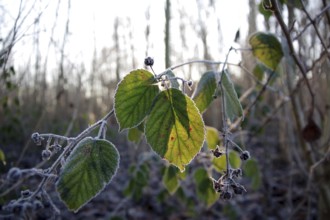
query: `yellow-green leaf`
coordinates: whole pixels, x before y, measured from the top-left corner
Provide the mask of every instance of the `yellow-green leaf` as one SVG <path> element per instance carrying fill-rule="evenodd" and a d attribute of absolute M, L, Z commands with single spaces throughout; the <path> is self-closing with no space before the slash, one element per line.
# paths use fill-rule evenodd
<path fill-rule="evenodd" d="M 283 56 L 283 53 L 281 45 L 277 38 L 274 35 L 266 33 L 261 32 L 257 32 L 250 37 L 249 42 L 252 48 L 253 55 L 262 63 L 269 68 L 274 71 L 281 60 Z"/>
<path fill-rule="evenodd" d="M 155 78 L 153 74 L 147 71 L 142 69 L 138 69 L 131 72 L 119 83 L 115 95 L 114 107 L 116 116 L 121 130 L 134 127 L 141 123 L 142 121 L 150 111 L 153 102 L 155 98 L 159 93 L 159 89 Z"/>
<path fill-rule="evenodd" d="M 206 126 L 206 142 L 209 150 L 210 149 L 215 149 L 218 144 L 219 146 L 220 140 L 219 136 L 219 132 L 216 128 L 212 127 Z"/>
<path fill-rule="evenodd" d="M 177 167 L 169 165 L 165 169 L 164 174 L 162 178 L 162 181 L 165 187 L 172 196 L 180 186 L 179 178 L 178 174 L 180 174 L 179 170 Z"/>
<path fill-rule="evenodd" d="M 212 162 L 214 167 L 218 172 L 222 172 L 226 170 L 226 159 L 225 155 L 220 156 L 222 157 L 217 158 L 213 158 L 213 160 Z M 241 166 L 241 160 L 237 152 L 233 151 L 230 151 L 229 154 L 229 161 L 231 168 L 237 169 L 238 168 Z"/>
<path fill-rule="evenodd" d="M 2 149 L 0 149 L 0 162 L 2 162 L 4 166 L 5 164 L 6 166 L 6 160 L 4 152 L 3 153 Z"/>
<path fill-rule="evenodd" d="M 157 98 L 151 111 L 146 124 L 145 131 L 146 137 L 148 142 L 154 151 L 161 157 L 167 160 L 172 164 L 178 167 L 182 171 L 184 171 L 186 164 L 187 166 L 200 150 L 203 144 L 205 133 L 203 120 L 198 110 L 193 101 L 179 90 L 173 88 L 161 92 Z"/>
<path fill-rule="evenodd" d="M 132 142 L 137 143 L 141 140 L 142 133 L 138 127 L 135 127 L 130 129 L 129 128 L 127 136 L 128 140 Z"/>
<path fill-rule="evenodd" d="M 61 199 L 66 205 L 71 210 L 77 211 L 92 199 L 108 185 L 115 174 L 119 165 L 119 153 L 113 144 L 106 140 L 87 137 L 78 143 L 74 150 L 71 153 L 59 176 L 59 179 L 56 185 L 58 191 Z"/>

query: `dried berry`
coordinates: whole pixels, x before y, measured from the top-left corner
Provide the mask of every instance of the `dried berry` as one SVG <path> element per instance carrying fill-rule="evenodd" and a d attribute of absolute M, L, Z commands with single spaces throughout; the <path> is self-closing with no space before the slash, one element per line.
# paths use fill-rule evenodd
<path fill-rule="evenodd" d="M 36 132 L 32 134 L 31 137 L 35 144 L 37 145 L 41 145 L 41 143 L 43 139 L 38 132 Z"/>
<path fill-rule="evenodd" d="M 241 185 L 239 184 L 235 184 L 237 185 L 232 185 L 232 188 L 235 194 L 243 194 L 241 193 L 246 192 L 245 188 Z"/>
<path fill-rule="evenodd" d="M 149 57 L 147 57 L 146 59 L 145 57 L 144 64 L 147 66 L 153 66 L 154 62 L 153 58 Z"/>
<path fill-rule="evenodd" d="M 27 197 L 31 195 L 31 191 L 29 190 L 23 190 L 25 191 L 21 191 L 21 196 L 26 198 Z"/>
<path fill-rule="evenodd" d="M 304 127 L 302 131 L 302 135 L 305 140 L 309 142 L 312 142 L 320 138 L 322 134 L 321 130 L 317 124 L 316 124 L 312 118 L 310 120 L 309 118 L 308 124 Z"/>
<path fill-rule="evenodd" d="M 242 171 L 239 167 L 238 169 L 234 169 L 232 173 L 234 176 L 238 177 L 242 175 Z"/>
<path fill-rule="evenodd" d="M 187 84 L 190 88 L 193 84 L 193 83 L 190 79 L 187 83 Z"/>
<path fill-rule="evenodd" d="M 51 156 L 52 152 L 49 150 L 43 150 L 42 153 L 42 160 L 49 160 Z"/>
<path fill-rule="evenodd" d="M 220 155 L 221 157 L 223 153 L 220 151 L 218 147 L 217 146 L 215 150 L 211 150 L 211 151 L 216 158 L 220 157 Z"/>
<path fill-rule="evenodd" d="M 221 189 L 221 184 L 217 181 L 214 180 L 213 183 L 213 187 L 215 191 L 219 192 L 223 191 Z"/>
<path fill-rule="evenodd" d="M 248 160 L 250 157 L 250 155 L 248 151 L 243 151 L 240 156 L 241 159 L 244 160 Z"/>
<path fill-rule="evenodd" d="M 7 175 L 7 178 L 9 182 L 16 182 L 20 179 L 22 175 L 22 171 L 18 168 L 14 167 L 10 169 Z"/>
<path fill-rule="evenodd" d="M 222 199 L 228 200 L 232 198 L 232 193 L 228 191 L 226 191 L 222 193 L 221 196 Z"/>

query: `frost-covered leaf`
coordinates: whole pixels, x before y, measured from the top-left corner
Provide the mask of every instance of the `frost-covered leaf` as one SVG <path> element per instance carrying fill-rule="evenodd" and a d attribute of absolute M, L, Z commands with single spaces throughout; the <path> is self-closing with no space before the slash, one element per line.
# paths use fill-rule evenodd
<path fill-rule="evenodd" d="M 277 65 L 279 64 L 283 56 L 283 53 L 281 45 L 277 38 L 274 35 L 261 32 L 257 32 L 250 37 L 249 42 L 252 48 L 253 54 L 259 61 L 272 70 L 276 70 Z"/>
<path fill-rule="evenodd" d="M 182 171 L 184 171 L 185 167 L 196 155 L 200 150 L 203 144 L 205 133 L 203 120 L 197 108 L 191 99 L 180 91 L 176 89 L 169 89 L 160 93 L 148 118 L 145 129 L 146 138 L 153 150 L 161 157 L 167 160 L 172 164 L 178 167 Z"/>
<path fill-rule="evenodd" d="M 236 91 L 228 73 L 227 70 L 224 70 L 221 75 L 222 79 L 221 84 L 223 86 L 223 90 L 225 99 L 225 108 L 228 118 L 232 121 L 237 117 L 243 117 L 243 110 L 240 102 L 237 95 Z"/>
<path fill-rule="evenodd" d="M 217 158 L 213 158 L 213 159 L 212 163 L 214 167 L 218 172 L 222 172 L 226 170 L 226 159 L 225 155 L 220 156 L 222 157 Z M 241 160 L 237 152 L 233 151 L 230 151 L 229 154 L 229 162 L 232 168 L 236 169 L 240 167 L 241 165 Z"/>
<path fill-rule="evenodd" d="M 87 137 L 78 143 L 74 150 L 71 153 L 59 176 L 59 179 L 56 185 L 58 191 L 61 199 L 70 210 L 74 210 L 76 212 L 99 193 L 108 185 L 115 174 L 119 165 L 119 153 L 113 144 L 106 140 Z"/>
<path fill-rule="evenodd" d="M 219 132 L 216 128 L 212 127 L 206 126 L 206 142 L 209 150 L 210 149 L 215 149 L 217 145 L 219 145 L 220 140 L 219 136 Z"/>
<path fill-rule="evenodd" d="M 162 181 L 165 187 L 172 196 L 180 186 L 179 177 L 180 171 L 177 167 L 169 165 L 169 166 L 166 167 L 162 178 Z"/>
<path fill-rule="evenodd" d="M 217 194 L 213 187 L 213 183 L 211 179 L 210 179 L 206 170 L 202 168 L 200 168 L 195 171 L 194 176 L 195 184 L 196 182 L 197 195 L 200 200 L 206 204 L 207 208 L 209 208 L 218 200 L 219 196 L 219 194 Z"/>
<path fill-rule="evenodd" d="M 180 89 L 178 88 L 180 88 L 180 84 L 179 84 L 177 79 L 173 79 L 175 78 L 175 75 L 172 70 L 167 70 L 165 74 L 169 80 L 170 84 L 170 88 Z"/>
<path fill-rule="evenodd" d="M 200 112 L 204 112 L 214 99 L 215 91 L 216 93 L 217 84 L 215 74 L 212 70 L 203 74 L 192 97 L 196 105 Z"/>
<path fill-rule="evenodd" d="M 120 130 L 137 126 L 146 116 L 149 112 L 152 106 L 153 102 L 155 98 L 159 93 L 159 89 L 156 81 L 153 74 L 147 71 L 142 69 L 138 69 L 131 72 L 119 83 L 115 95 L 115 111 L 116 117 L 120 126 Z"/>

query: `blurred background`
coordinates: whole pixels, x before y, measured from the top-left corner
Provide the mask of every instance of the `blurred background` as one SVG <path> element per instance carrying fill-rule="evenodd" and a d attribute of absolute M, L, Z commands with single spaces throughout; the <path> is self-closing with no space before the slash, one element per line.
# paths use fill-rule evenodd
<path fill-rule="evenodd" d="M 330 127 L 330 78 L 329 74 L 330 56 L 328 51 L 330 44 L 330 2 L 326 0 L 309 1 L 291 0 L 278 1 L 283 19 L 288 27 L 296 53 L 307 71 L 307 78 L 314 93 L 313 103 L 301 74 L 290 57 L 286 39 L 274 15 L 263 8 L 261 0 L 235 0 L 231 1 L 211 0 L 118 1 L 38 0 L 0 0 L 0 168 L 2 183 L 10 167 L 31 168 L 41 162 L 41 147 L 32 143 L 29 138 L 33 132 L 59 134 L 69 136 L 75 136 L 104 115 L 113 107 L 113 98 L 117 83 L 133 69 L 144 68 L 144 57 L 151 56 L 155 61 L 153 68 L 157 74 L 171 66 L 192 60 L 205 60 L 224 61 L 229 48 L 244 49 L 231 52 L 228 60 L 230 72 L 245 112 L 245 118 L 241 125 L 239 120 L 231 125 L 232 134 L 236 142 L 252 153 L 255 173 L 241 179 L 249 192 L 228 201 L 218 201 L 209 208 L 196 197 L 193 181 L 187 177 L 181 184 L 183 190 L 173 195 L 168 194 L 162 183 L 162 161 L 153 155 L 145 142 L 133 143 L 127 140 L 127 132 L 118 133 L 117 121 L 112 117 L 108 132 L 108 139 L 115 143 L 121 153 L 121 168 L 110 186 L 77 214 L 71 213 L 59 202 L 62 212 L 62 219 L 82 218 L 107 219 L 117 217 L 123 219 L 316 219 L 326 219 L 330 214 L 330 171 L 329 167 Z M 249 36 L 257 31 L 263 31 L 275 34 L 281 42 L 285 55 L 275 74 L 261 68 L 253 56 L 248 43 Z M 202 74 L 215 66 L 203 64 L 192 64 L 175 70 L 176 75 L 197 83 Z M 221 116 L 220 105 L 217 99 L 203 115 L 206 125 L 214 127 L 221 131 Z M 143 173 L 145 182 L 134 185 L 137 196 L 127 190 L 132 178 L 131 167 L 149 171 Z M 1 205 L 18 196 L 19 188 L 8 193 L 1 187 Z M 22 188 L 35 184 L 39 179 L 31 179 Z M 191 165 L 191 174 L 198 160 Z"/>

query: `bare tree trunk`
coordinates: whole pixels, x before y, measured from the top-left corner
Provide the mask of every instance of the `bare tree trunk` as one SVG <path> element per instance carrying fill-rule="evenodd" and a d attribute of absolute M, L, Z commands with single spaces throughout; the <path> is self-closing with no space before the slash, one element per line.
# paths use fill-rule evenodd
<path fill-rule="evenodd" d="M 71 0 L 68 0 L 67 13 L 67 17 L 64 35 L 63 38 L 61 49 L 60 61 L 59 66 L 59 75 L 57 85 L 56 98 L 57 104 L 60 104 L 61 97 L 64 95 L 65 95 L 65 85 L 67 82 L 64 69 L 65 51 L 66 42 L 69 35 L 70 16 L 71 4 Z M 67 103 L 68 101 L 69 100 L 64 100 L 64 103 Z"/>
<path fill-rule="evenodd" d="M 170 0 L 166 0 L 165 13 L 165 66 L 166 68 L 171 66 L 170 55 L 171 46 L 170 45 L 170 29 L 171 11 L 171 5 Z"/>
<path fill-rule="evenodd" d="M 120 68 L 121 70 L 120 63 L 120 46 L 118 29 L 119 27 L 119 18 L 117 17 L 114 22 L 114 34 L 113 36 L 115 44 L 116 61 L 116 71 L 115 69 L 116 77 L 116 81 L 119 82 L 120 80 Z"/>

